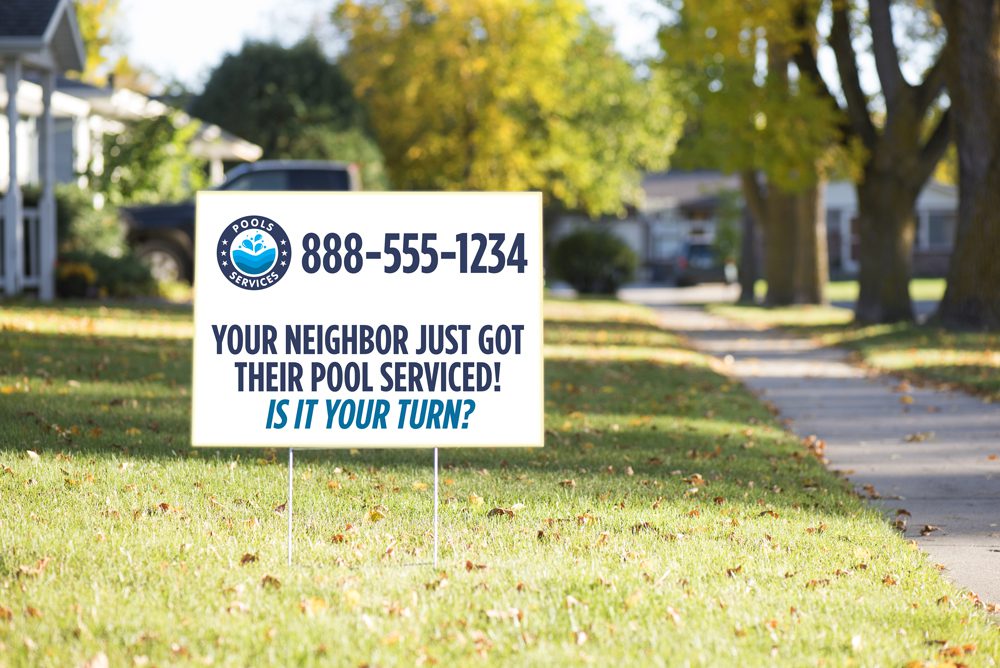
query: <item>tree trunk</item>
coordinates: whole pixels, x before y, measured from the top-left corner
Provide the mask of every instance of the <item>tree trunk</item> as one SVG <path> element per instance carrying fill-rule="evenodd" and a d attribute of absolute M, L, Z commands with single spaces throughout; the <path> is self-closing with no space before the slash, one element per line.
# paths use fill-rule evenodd
<path fill-rule="evenodd" d="M 795 279 L 796 275 L 796 226 L 799 195 L 782 192 L 777 188 L 771 188 L 767 195 L 767 214 L 764 232 L 765 278 L 767 282 L 767 293 L 764 302 L 771 307 L 794 304 L 796 291 Z"/>
<path fill-rule="evenodd" d="M 739 303 L 751 304 L 755 303 L 755 284 L 758 277 L 757 257 L 756 220 L 754 215 L 750 212 L 745 212 L 742 217 L 742 225 L 741 248 L 739 266 L 740 295 L 738 299 Z"/>
<path fill-rule="evenodd" d="M 915 224 L 913 213 L 916 194 L 899 184 L 891 175 L 879 177 L 866 171 L 865 179 L 858 187 L 860 242 L 860 291 L 854 314 L 857 321 L 863 323 L 887 323 L 913 320 L 913 309 L 909 292 Z"/>
<path fill-rule="evenodd" d="M 828 273 L 828 262 L 826 246 L 825 204 L 822 195 L 822 186 L 817 184 L 799 192 L 790 193 L 771 186 L 765 191 L 754 172 L 749 171 L 741 174 L 741 184 L 748 209 L 762 230 L 764 243 L 764 277 L 767 282 L 766 304 L 770 306 L 823 303 Z M 743 289 L 740 300 L 744 302 L 748 289 L 751 300 L 753 294 L 752 287 L 746 287 L 740 279 Z M 748 253 L 745 233 L 743 252 Z"/>
<path fill-rule="evenodd" d="M 828 255 L 826 239 L 826 215 L 823 184 L 817 184 L 797 195 L 795 230 L 795 287 L 794 302 L 800 304 L 825 304 L 825 291 L 828 278 Z"/>
<path fill-rule="evenodd" d="M 959 162 L 959 207 L 955 243 L 951 258 L 945 294 L 938 311 L 938 318 L 947 326 L 1000 328 L 1000 192 L 996 186 L 1000 181 L 1000 129 L 994 120 L 1000 100 L 1000 8 L 995 0 L 954 0 L 940 5 L 955 58 L 949 73 L 949 91 L 956 114 L 956 140 Z"/>

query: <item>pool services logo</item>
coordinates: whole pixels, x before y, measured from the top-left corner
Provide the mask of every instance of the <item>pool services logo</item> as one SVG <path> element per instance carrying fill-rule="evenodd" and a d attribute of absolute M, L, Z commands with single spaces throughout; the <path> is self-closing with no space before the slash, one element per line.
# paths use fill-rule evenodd
<path fill-rule="evenodd" d="M 284 276 L 291 262 L 291 244 L 287 235 L 278 223 L 264 216 L 246 216 L 238 219 L 227 225 L 219 239 L 217 250 L 217 259 L 223 275 L 233 284 L 246 290 L 260 290 L 275 284 Z"/>

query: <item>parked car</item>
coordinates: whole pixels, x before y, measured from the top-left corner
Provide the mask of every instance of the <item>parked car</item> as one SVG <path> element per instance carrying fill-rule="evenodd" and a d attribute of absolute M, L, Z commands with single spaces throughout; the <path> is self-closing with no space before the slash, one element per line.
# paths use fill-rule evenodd
<path fill-rule="evenodd" d="M 724 282 L 729 285 L 737 280 L 735 264 L 723 262 L 712 245 L 704 242 L 686 242 L 677 258 L 675 278 L 677 286 L 691 286 L 699 283 L 716 282 Z"/>
<path fill-rule="evenodd" d="M 195 205 L 192 201 L 177 204 L 125 207 L 120 210 L 127 232 L 127 239 L 139 258 L 149 266 L 154 277 L 159 281 L 190 281 L 193 277 L 193 265 Z M 225 181 L 215 189 L 227 191 L 355 191 L 361 188 L 360 175 L 356 165 L 336 162 L 316 161 L 268 160 L 238 166 L 228 173 Z"/>

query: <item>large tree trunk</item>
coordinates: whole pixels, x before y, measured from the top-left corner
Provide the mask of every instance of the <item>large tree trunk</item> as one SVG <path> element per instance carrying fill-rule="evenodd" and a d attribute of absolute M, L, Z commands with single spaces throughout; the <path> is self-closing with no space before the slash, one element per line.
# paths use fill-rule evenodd
<path fill-rule="evenodd" d="M 911 84 L 903 76 L 895 40 L 890 2 L 869 2 L 867 16 L 871 39 L 870 47 L 884 100 L 884 110 L 878 113 L 878 123 L 873 117 L 866 92 L 861 86 L 851 3 L 833 3 L 830 10 L 829 44 L 835 54 L 845 117 L 845 138 L 860 141 L 866 150 L 863 181 L 858 185 L 861 249 L 860 294 L 855 313 L 859 322 L 890 322 L 913 319 L 913 312 L 908 291 L 914 231 L 913 213 L 916 198 L 949 143 L 951 135 L 951 110 L 934 118 L 933 107 L 943 88 L 947 49 L 941 50 L 920 84 Z M 814 46 L 815 33 L 811 27 L 804 32 L 806 38 L 796 54 L 796 64 L 824 93 L 832 105 L 839 106 L 839 101 L 820 74 Z M 948 5 L 952 0 L 940 0 L 940 6 Z"/>
<path fill-rule="evenodd" d="M 860 242 L 860 291 L 854 317 L 861 323 L 886 323 L 913 320 L 913 309 L 909 292 L 915 224 L 913 214 L 916 195 L 909 189 L 901 186 L 891 175 L 879 177 L 866 173 L 865 179 L 858 187 Z"/>
<path fill-rule="evenodd" d="M 825 206 L 821 195 L 822 187 L 818 184 L 799 192 L 787 192 L 775 187 L 763 188 L 754 172 L 743 172 L 741 176 L 741 186 L 751 214 L 762 228 L 764 245 L 764 277 L 767 282 L 766 304 L 770 306 L 823 303 L 827 275 L 828 259 L 826 253 Z"/>
<path fill-rule="evenodd" d="M 1000 328 L 1000 188 L 1000 128 L 995 121 L 996 111 L 1000 106 L 1000 8 L 995 0 L 953 0 L 939 4 L 947 29 L 955 58 L 949 73 L 949 90 L 956 115 L 956 139 L 959 163 L 959 207 L 955 244 L 951 259 L 946 290 L 938 312 L 939 319 L 948 326 Z"/>
<path fill-rule="evenodd" d="M 792 304 L 795 300 L 795 279 L 796 249 L 795 236 L 798 201 L 798 195 L 785 193 L 776 188 L 771 188 L 767 195 L 768 201 L 764 234 L 764 273 L 767 284 L 766 305 L 779 306 Z"/>
<path fill-rule="evenodd" d="M 798 195 L 795 226 L 795 241 L 796 245 L 794 274 L 794 283 L 795 287 L 794 302 L 800 304 L 825 304 L 825 292 L 828 279 L 828 257 L 826 231 L 826 215 L 823 184 L 816 184 Z"/>

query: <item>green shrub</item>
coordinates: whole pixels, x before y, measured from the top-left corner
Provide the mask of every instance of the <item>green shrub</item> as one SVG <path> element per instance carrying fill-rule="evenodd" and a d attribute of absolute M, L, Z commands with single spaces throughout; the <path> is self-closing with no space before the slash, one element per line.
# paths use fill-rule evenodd
<path fill-rule="evenodd" d="M 101 297 L 126 298 L 145 296 L 155 296 L 159 294 L 158 287 L 147 266 L 130 252 L 117 257 L 98 251 L 70 251 L 60 255 L 57 271 L 57 289 L 60 296 L 69 297 L 92 296 Z M 82 283 L 87 284 L 80 293 Z M 89 273 L 83 268 L 89 268 Z"/>
<path fill-rule="evenodd" d="M 93 192 L 82 189 L 73 184 L 65 184 L 56 187 L 57 225 L 60 254 L 71 252 L 99 252 L 113 257 L 125 255 L 128 250 L 124 228 L 114 207 L 106 206 L 100 210 L 96 210 L 93 205 Z"/>
<path fill-rule="evenodd" d="M 621 285 L 633 278 L 638 264 L 637 256 L 626 243 L 608 231 L 593 229 L 583 229 L 572 233 L 557 242 L 551 252 L 550 265 L 555 276 L 566 281 L 581 294 L 614 294 Z"/>

